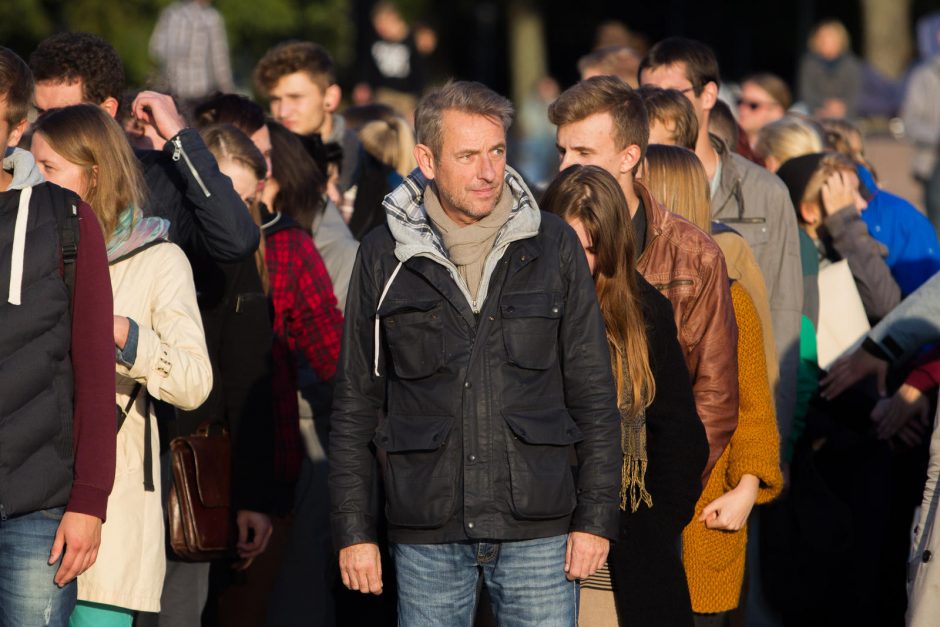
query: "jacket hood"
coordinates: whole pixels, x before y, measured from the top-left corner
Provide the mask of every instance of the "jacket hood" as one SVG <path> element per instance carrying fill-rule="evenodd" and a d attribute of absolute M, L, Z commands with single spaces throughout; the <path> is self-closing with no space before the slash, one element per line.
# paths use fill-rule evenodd
<path fill-rule="evenodd" d="M 533 237 L 538 233 L 541 221 L 541 215 L 534 197 L 520 175 L 510 167 L 506 166 L 504 191 L 512 195 L 513 203 L 509 218 L 498 232 L 493 248 L 486 260 L 480 290 L 476 298 L 471 295 L 458 274 L 456 266 L 450 261 L 440 236 L 431 226 L 424 204 L 424 194 L 430 182 L 417 167 L 398 187 L 386 196 L 383 202 L 388 226 L 396 243 L 395 256 L 402 264 L 415 256 L 427 257 L 446 267 L 476 313 L 479 309 L 479 305 L 485 301 L 488 289 L 489 278 L 498 260 L 512 242 Z"/>
<path fill-rule="evenodd" d="M 448 258 L 440 237 L 431 226 L 424 204 L 424 194 L 430 182 L 417 167 L 399 186 L 385 197 L 383 203 L 389 228 L 396 243 L 395 256 L 403 262 L 417 255 Z M 499 232 L 494 248 L 498 248 L 504 243 L 537 235 L 541 219 L 536 201 L 520 175 L 507 165 L 504 177 L 506 188 L 513 197 L 513 204 L 509 219 Z"/>
<path fill-rule="evenodd" d="M 10 190 L 24 189 L 44 182 L 44 179 L 37 166 L 34 157 L 30 152 L 17 148 L 13 148 L 8 150 L 2 164 L 3 169 L 13 174 L 13 179 L 8 188 Z"/>

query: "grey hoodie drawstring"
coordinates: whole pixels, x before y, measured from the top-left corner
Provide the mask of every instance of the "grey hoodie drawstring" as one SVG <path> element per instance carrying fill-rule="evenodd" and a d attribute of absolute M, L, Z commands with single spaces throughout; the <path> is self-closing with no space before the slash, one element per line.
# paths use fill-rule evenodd
<path fill-rule="evenodd" d="M 374 328 L 374 373 L 376 377 L 381 377 L 378 367 L 380 348 L 379 350 L 380 336 L 380 322 L 379 311 L 391 286 L 402 266 L 403 262 L 400 261 L 386 283 L 382 292 L 376 308 Z"/>
<path fill-rule="evenodd" d="M 29 203 L 32 191 L 32 187 L 26 187 L 21 190 L 16 220 L 14 229 L 9 286 L 8 302 L 13 305 L 21 306 L 21 293 L 25 252 L 25 242 L 29 211 Z"/>

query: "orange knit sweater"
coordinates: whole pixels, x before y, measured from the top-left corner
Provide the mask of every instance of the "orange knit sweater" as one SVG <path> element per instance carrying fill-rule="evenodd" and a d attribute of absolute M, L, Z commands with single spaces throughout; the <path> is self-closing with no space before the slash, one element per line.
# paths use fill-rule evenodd
<path fill-rule="evenodd" d="M 705 506 L 736 486 L 744 474 L 754 475 L 761 481 L 756 504 L 768 503 L 779 494 L 783 484 L 779 455 L 779 437 L 776 426 L 774 403 L 767 379 L 761 322 L 756 309 L 745 289 L 735 282 L 730 289 L 738 328 L 739 414 L 738 426 L 729 444 L 720 457 L 696 505 L 693 520 L 683 531 L 683 557 L 693 609 L 696 613 L 718 613 L 738 607 L 745 566 L 746 527 L 736 532 L 708 529 L 697 520 Z"/>

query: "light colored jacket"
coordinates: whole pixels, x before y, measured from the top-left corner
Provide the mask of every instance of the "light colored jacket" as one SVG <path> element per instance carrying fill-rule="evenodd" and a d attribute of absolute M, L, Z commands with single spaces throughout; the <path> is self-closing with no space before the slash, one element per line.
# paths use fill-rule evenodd
<path fill-rule="evenodd" d="M 315 220 L 312 226 L 312 234 L 315 246 L 323 261 L 331 280 L 340 311 L 344 311 L 351 276 L 360 243 L 352 235 L 334 203 L 328 199 L 324 210 Z"/>
<path fill-rule="evenodd" d="M 915 151 L 912 163 L 912 169 L 915 176 L 923 180 L 930 178 L 936 164 L 938 147 L 940 143 L 940 108 L 936 105 L 940 97 L 940 55 L 919 65 L 911 74 L 901 109 L 901 115 L 907 136 L 914 142 Z"/>
<path fill-rule="evenodd" d="M 940 339 L 940 273 L 938 273 L 905 299 L 885 316 L 868 334 L 868 338 L 880 348 L 892 363 L 904 362 L 915 354 L 923 345 Z"/>
<path fill-rule="evenodd" d="M 940 492 L 937 491 L 938 478 L 940 478 L 940 412 L 938 412 L 930 445 L 930 455 L 925 488 L 921 507 L 914 535 L 908 573 L 909 599 L 906 623 L 909 627 L 935 627 L 940 617 L 940 535 L 935 528 Z"/>
<path fill-rule="evenodd" d="M 766 286 L 773 322 L 773 331 L 779 363 L 779 383 L 775 392 L 778 426 L 783 443 L 789 439 L 796 399 L 796 376 L 798 363 L 803 293 L 802 268 L 797 220 L 787 188 L 777 176 L 736 154 L 730 153 L 722 143 L 713 138 L 713 144 L 720 155 L 722 168 L 719 188 L 712 198 L 712 218 L 731 227 L 747 240 L 761 269 Z"/>
<path fill-rule="evenodd" d="M 187 410 L 195 409 L 205 401 L 212 387 L 212 374 L 189 262 L 180 248 L 170 243 L 161 243 L 144 249 L 110 267 L 115 313 L 135 320 L 139 329 L 136 358 L 132 367 L 116 364 L 116 402 L 122 409 L 126 406 L 136 381 L 144 385 L 117 436 L 116 472 L 96 563 L 78 579 L 78 596 L 80 600 L 148 612 L 159 612 L 165 569 L 165 548 L 156 418 L 151 397 Z M 145 420 L 151 421 L 154 492 L 144 491 L 144 444 Z"/>

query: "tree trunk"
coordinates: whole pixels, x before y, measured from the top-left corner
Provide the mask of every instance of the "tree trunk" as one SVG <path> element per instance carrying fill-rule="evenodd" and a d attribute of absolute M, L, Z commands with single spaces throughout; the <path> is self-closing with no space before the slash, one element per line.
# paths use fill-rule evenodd
<path fill-rule="evenodd" d="M 875 68 L 890 78 L 900 78 L 908 66 L 912 52 L 912 38 L 910 18 L 911 0 L 861 0 L 860 4 L 863 12 L 865 58 Z"/>
<path fill-rule="evenodd" d="M 517 107 L 521 105 L 525 98 L 540 79 L 547 75 L 547 55 L 546 51 L 543 20 L 539 12 L 527 0 L 516 0 L 509 3 L 509 21 L 511 84 L 512 98 Z"/>

